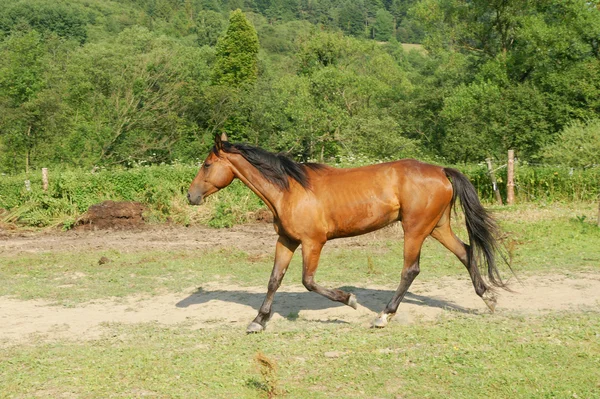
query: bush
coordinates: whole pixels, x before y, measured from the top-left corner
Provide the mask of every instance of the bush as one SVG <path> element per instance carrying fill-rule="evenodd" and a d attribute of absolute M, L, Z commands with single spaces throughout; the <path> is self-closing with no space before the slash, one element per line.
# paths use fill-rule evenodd
<path fill-rule="evenodd" d="M 567 126 L 563 131 L 559 133 L 555 141 L 544 148 L 544 158 L 549 162 L 556 164 L 579 168 L 585 168 L 593 166 L 600 166 L 600 118 L 586 122 L 576 121 Z"/>
<path fill-rule="evenodd" d="M 556 201 L 594 201 L 600 193 L 600 168 L 579 169 L 559 166 L 533 166 L 524 164 L 515 166 L 515 194 L 517 202 Z M 482 165 L 457 166 L 457 168 L 467 175 L 476 188 L 482 201 L 491 203 L 495 201 L 490 178 L 486 166 Z M 506 198 L 507 169 L 503 168 L 496 171 L 497 181 L 502 197 Z"/>
<path fill-rule="evenodd" d="M 126 170 L 101 171 L 94 173 L 79 171 L 50 172 L 49 177 L 50 183 L 47 193 L 42 190 L 41 176 L 31 177 L 31 192 L 25 189 L 24 181 L 28 178 L 24 175 L 4 177 L 0 183 L 0 207 L 9 211 L 4 221 L 30 226 L 46 226 L 62 223 L 67 219 L 71 219 L 85 212 L 92 205 L 106 200 L 125 201 L 138 201 L 148 206 L 155 219 L 165 221 L 171 214 L 171 204 L 178 197 L 185 198 L 188 186 L 197 171 L 197 167 L 176 165 L 172 166 L 161 166 L 143 167 Z"/>

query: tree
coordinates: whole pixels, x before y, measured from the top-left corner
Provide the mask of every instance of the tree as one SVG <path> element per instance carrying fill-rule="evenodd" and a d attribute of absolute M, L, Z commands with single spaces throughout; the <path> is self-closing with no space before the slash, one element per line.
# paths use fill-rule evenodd
<path fill-rule="evenodd" d="M 600 165 L 600 119 L 593 119 L 586 121 L 575 121 L 571 123 L 558 134 L 553 143 L 546 146 L 543 151 L 544 159 L 548 162 L 559 165 L 563 165 L 578 168 L 585 168 Z M 599 196 L 597 224 L 600 228 L 600 194 Z"/>
<path fill-rule="evenodd" d="M 551 72 L 564 70 L 573 64 L 591 57 L 598 57 L 598 36 L 600 32 L 600 11 L 590 2 L 583 0 L 548 0 L 532 2 L 526 2 L 519 0 L 456 0 L 441 2 L 434 0 L 422 0 L 414 9 L 415 16 L 424 24 L 428 32 L 425 45 L 434 53 L 444 50 L 458 51 L 470 56 L 474 65 L 478 67 L 492 60 L 506 69 L 506 74 L 513 82 L 538 81 Z"/>
<path fill-rule="evenodd" d="M 298 12 L 299 6 L 297 0 L 279 0 L 272 3 L 268 9 L 266 9 L 265 14 L 270 23 L 277 21 L 288 21 L 298 18 Z"/>
<path fill-rule="evenodd" d="M 375 22 L 372 27 L 373 33 L 373 39 L 381 41 L 388 41 L 392 37 L 394 30 L 394 24 L 393 17 L 391 13 L 384 9 L 378 9 L 375 19 Z"/>
<path fill-rule="evenodd" d="M 362 1 L 345 1 L 340 7 L 338 11 L 338 25 L 345 33 L 356 37 L 360 37 L 364 36 L 366 24 L 366 12 Z"/>
<path fill-rule="evenodd" d="M 216 50 L 216 60 L 213 72 L 213 76 L 212 80 L 214 84 L 227 84 L 238 86 L 256 81 L 258 74 L 258 59 L 259 43 L 257 34 L 255 29 L 246 18 L 240 9 L 230 13 L 229 25 L 225 35 L 218 39 Z"/>
<path fill-rule="evenodd" d="M 66 101 L 76 112 L 76 123 L 60 143 L 72 153 L 71 162 L 79 166 L 128 164 L 142 161 L 152 163 L 166 162 L 175 159 L 184 149 L 182 142 L 192 143 L 198 139 L 194 136 L 195 120 L 198 115 L 197 104 L 201 104 L 201 96 L 209 76 L 205 53 L 213 53 L 211 48 L 183 47 L 172 40 L 157 36 L 140 26 L 123 31 L 114 42 L 87 46 L 73 56 L 66 77 L 70 84 Z"/>
<path fill-rule="evenodd" d="M 514 149 L 527 159 L 535 159 L 540 149 L 549 139 L 551 130 L 548 121 L 549 112 L 543 93 L 528 84 L 512 86 L 505 89 L 490 83 L 481 82 L 458 87 L 451 96 L 447 97 L 440 113 L 444 133 L 437 138 L 443 155 L 452 162 L 479 162 L 491 155 L 501 158 L 508 149 Z"/>
<path fill-rule="evenodd" d="M 544 159 L 548 162 L 559 165 L 564 165 L 572 167 L 582 168 L 600 165 L 600 118 L 587 121 L 575 121 L 566 126 L 557 136 L 554 141 L 546 146 L 543 150 Z"/>
<path fill-rule="evenodd" d="M 336 65 L 342 58 L 344 53 L 347 49 L 348 45 L 348 39 L 344 37 L 341 33 L 334 34 L 322 32 L 313 35 L 309 38 L 301 43 L 301 45 L 298 57 L 300 63 L 298 72 L 310 74 L 317 69 L 331 65 Z"/>
<path fill-rule="evenodd" d="M 4 4 L 0 5 L 0 30 L 9 33 L 15 29 L 22 29 L 24 25 L 30 29 L 34 29 L 40 33 L 55 32 L 59 37 L 74 39 L 83 44 L 87 39 L 87 30 L 86 26 L 89 21 L 84 12 L 77 5 L 68 5 L 49 0 L 34 0 L 30 1 Z"/>
<path fill-rule="evenodd" d="M 4 56 L 0 62 L 0 97 L 4 100 L 0 108 L 3 115 L 0 134 L 5 145 L 11 149 L 13 162 L 24 158 L 23 169 L 28 172 L 31 161 L 31 153 L 39 139 L 40 129 L 40 118 L 42 114 L 36 107 L 37 98 L 45 83 L 43 58 L 45 54 L 45 48 L 40 34 L 34 30 L 26 33 L 16 33 L 10 36 L 2 45 L 1 49 Z M 13 163 L 13 169 L 18 167 Z"/>
<path fill-rule="evenodd" d="M 223 32 L 226 23 L 220 13 L 209 10 L 204 10 L 199 12 L 196 21 L 196 29 L 198 44 L 201 45 L 215 46 L 219 37 Z"/>

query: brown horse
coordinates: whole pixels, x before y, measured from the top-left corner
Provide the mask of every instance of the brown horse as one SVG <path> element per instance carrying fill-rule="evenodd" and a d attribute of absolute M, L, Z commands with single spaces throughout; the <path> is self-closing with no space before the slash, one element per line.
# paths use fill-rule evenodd
<path fill-rule="evenodd" d="M 282 155 L 244 144 L 230 144 L 225 134 L 215 137 L 215 145 L 189 188 L 188 197 L 190 204 L 197 205 L 207 196 L 229 185 L 237 177 L 263 200 L 273 214 L 275 230 L 279 236 L 276 246 L 274 265 L 269 282 L 266 297 L 255 319 L 247 328 L 248 333 L 261 332 L 272 314 L 272 303 L 295 250 L 302 243 L 303 276 L 301 280 L 307 289 L 357 309 L 356 295 L 336 289 L 328 289 L 316 283 L 315 276 L 321 251 L 327 240 L 358 235 L 376 230 L 400 220 L 404 231 L 404 262 L 399 286 L 389 303 L 374 321 L 374 327 L 384 327 L 395 313 L 412 282 L 418 274 L 421 248 L 426 237 L 431 235 L 457 256 L 467 268 L 476 292 L 493 312 L 496 304 L 495 292 L 482 280 L 476 260 L 482 258 L 487 264 L 488 279 L 492 286 L 504 287 L 495 263 L 495 253 L 498 248 L 496 239 L 497 225 L 480 203 L 475 189 L 466 177 L 458 171 L 409 159 L 349 169 L 339 169 L 320 164 L 297 163 Z M 452 231 L 450 225 L 451 210 L 456 198 L 460 199 L 465 216 L 470 245 L 464 244 Z"/>

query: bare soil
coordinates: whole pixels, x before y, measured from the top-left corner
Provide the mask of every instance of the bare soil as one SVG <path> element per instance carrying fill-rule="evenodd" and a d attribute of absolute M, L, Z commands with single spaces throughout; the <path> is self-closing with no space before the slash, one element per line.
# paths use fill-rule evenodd
<path fill-rule="evenodd" d="M 254 317 L 264 298 L 266 287 L 243 287 L 215 282 L 199 287 L 191 287 L 183 292 L 150 297 L 133 296 L 125 299 L 98 301 L 71 308 L 58 307 L 41 300 L 25 301 L 0 296 L 0 347 L 39 339 L 46 340 L 65 339 L 84 340 L 97 338 L 107 331 L 107 323 L 137 323 L 154 322 L 164 325 L 184 324 L 193 328 L 228 327 L 244 331 L 245 327 Z M 53 231 L 44 233 L 4 231 L 0 235 L 0 255 L 9 253 L 58 252 L 112 249 L 124 252 L 132 251 L 225 248 L 235 248 L 256 254 L 272 254 L 276 237 L 271 225 L 257 223 L 228 229 L 193 228 L 152 226 L 137 230 L 117 231 L 112 230 L 59 232 Z M 274 314 L 267 331 L 275 331 L 290 328 L 295 320 L 307 320 L 317 323 L 350 323 L 368 326 L 389 300 L 396 288 L 395 282 L 384 286 L 354 286 L 344 288 L 355 293 L 359 303 L 357 310 L 330 301 L 306 290 L 296 282 L 286 281 L 275 297 Z M 501 292 L 498 302 L 497 313 L 514 312 L 525 315 L 556 311 L 600 309 L 600 273 L 588 272 L 564 275 L 550 274 L 526 276 L 512 285 L 515 292 Z M 433 282 L 415 281 L 394 319 L 393 323 L 409 323 L 433 319 L 453 312 L 466 313 L 488 313 L 486 306 L 475 294 L 466 273 L 462 278 L 446 278 Z M 332 241 L 327 246 L 356 248 L 373 241 L 401 237 L 400 226 L 392 226 L 374 233 L 359 237 Z"/>
<path fill-rule="evenodd" d="M 148 250 L 181 250 L 234 248 L 253 254 L 273 254 L 277 236 L 272 225 L 267 223 L 253 223 L 224 229 L 214 229 L 200 226 L 188 227 L 161 225 L 141 225 L 133 229 L 76 229 L 64 232 L 56 230 L 48 230 L 44 232 L 9 230 L 0 231 L 0 254 L 20 252 L 30 253 L 71 251 L 76 249 L 81 251 L 110 249 L 122 252 L 134 252 Z M 369 242 L 391 238 L 398 239 L 402 237 L 402 228 L 397 224 L 363 236 L 331 241 L 327 243 L 327 247 L 359 247 L 367 245 Z"/>

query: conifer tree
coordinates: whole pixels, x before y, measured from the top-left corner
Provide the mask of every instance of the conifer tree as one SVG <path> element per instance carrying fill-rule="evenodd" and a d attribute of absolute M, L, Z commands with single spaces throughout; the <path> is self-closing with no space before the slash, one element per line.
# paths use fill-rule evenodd
<path fill-rule="evenodd" d="M 213 83 L 217 84 L 239 86 L 245 83 L 251 83 L 256 80 L 258 72 L 258 60 L 259 40 L 255 29 L 252 25 L 246 18 L 240 9 L 231 12 L 230 17 L 229 26 L 224 36 L 219 38 L 216 49 L 216 61 L 213 72 Z"/>

